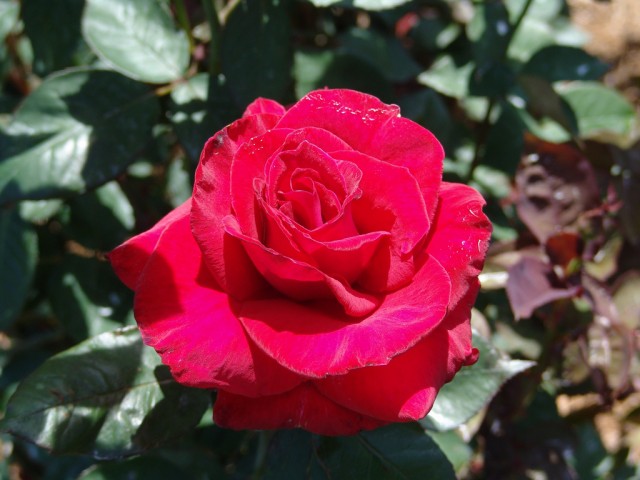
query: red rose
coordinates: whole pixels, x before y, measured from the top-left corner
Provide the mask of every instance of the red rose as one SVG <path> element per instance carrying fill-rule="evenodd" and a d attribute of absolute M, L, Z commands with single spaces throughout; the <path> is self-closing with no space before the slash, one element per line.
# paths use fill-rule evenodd
<path fill-rule="evenodd" d="M 384 104 L 372 96 L 348 90 L 320 90 L 309 94 L 287 110 L 274 101 L 259 99 L 248 107 L 242 118 L 220 131 L 206 143 L 198 166 L 192 198 L 149 229 L 111 252 L 110 259 L 121 280 L 135 291 L 134 312 L 145 342 L 155 348 L 178 381 L 188 386 L 218 390 L 214 413 L 215 421 L 222 427 L 260 429 L 300 427 L 321 434 L 348 434 L 393 422 L 420 419 L 428 413 L 440 388 L 464 365 L 474 362 L 478 353 L 472 348 L 469 319 L 491 226 L 481 209 L 484 201 L 473 188 L 441 182 L 443 149 L 434 136 L 418 124 L 401 117 L 397 106 Z"/>

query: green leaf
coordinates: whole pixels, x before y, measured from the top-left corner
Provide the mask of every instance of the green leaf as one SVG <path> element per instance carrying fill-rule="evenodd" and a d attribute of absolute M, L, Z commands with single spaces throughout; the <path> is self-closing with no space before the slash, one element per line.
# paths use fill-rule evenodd
<path fill-rule="evenodd" d="M 504 357 L 486 340 L 479 336 L 474 334 L 473 340 L 474 346 L 480 350 L 480 356 L 478 362 L 470 367 L 466 367 L 459 371 L 451 382 L 445 385 L 439 392 L 432 410 L 420 423 L 426 428 L 440 431 L 453 429 L 465 423 L 486 406 L 500 388 L 504 382 L 515 375 L 533 366 L 534 362 L 519 360 L 511 360 Z"/>
<path fill-rule="evenodd" d="M 45 75 L 56 70 L 76 65 L 76 59 L 84 48 L 85 52 L 89 51 L 83 40 L 81 32 L 81 18 L 85 0 L 58 0 L 54 2 L 47 0 L 29 0 L 22 3 L 21 15 L 24 22 L 25 32 L 29 38 L 33 49 L 34 59 L 33 67 L 36 73 Z"/>
<path fill-rule="evenodd" d="M 453 138 L 454 124 L 446 104 L 438 93 L 430 89 L 421 89 L 423 90 L 403 96 L 398 99 L 398 104 L 401 108 L 402 115 L 416 121 L 430 130 L 445 147 L 445 151 L 451 143 Z"/>
<path fill-rule="evenodd" d="M 158 101 L 145 86 L 114 72 L 82 69 L 66 71 L 49 77 L 23 102 L 3 135 L 0 130 L 0 204 L 23 199 L 42 199 L 70 195 L 104 183 L 121 173 L 151 139 L 151 130 L 159 114 Z"/>
<path fill-rule="evenodd" d="M 472 42 L 475 60 L 477 64 L 482 68 L 487 63 L 493 63 L 500 62 L 504 58 L 511 36 L 512 28 L 509 19 L 508 11 L 502 2 L 494 1 L 489 1 L 477 5 L 472 19 L 467 26 L 467 33 L 469 38 Z"/>
<path fill-rule="evenodd" d="M 608 69 L 607 65 L 579 48 L 567 46 L 553 45 L 544 48 L 536 52 L 522 69 L 521 73 L 529 75 L 541 77 L 550 82 L 569 80 L 596 80 L 606 73 Z"/>
<path fill-rule="evenodd" d="M 78 341 L 106 332 L 111 331 L 126 324 L 134 324 L 132 309 L 133 293 L 123 285 L 115 275 L 107 262 L 66 254 L 62 264 L 55 269 L 48 282 L 48 292 L 53 311 L 65 328 L 70 337 Z"/>
<path fill-rule="evenodd" d="M 430 432 L 431 437 L 442 450 L 452 464 L 457 474 L 466 467 L 472 458 L 473 452 L 471 448 L 461 437 L 457 431 L 447 431 L 445 432 Z"/>
<path fill-rule="evenodd" d="M 411 1 L 412 0 L 308 0 L 317 7 L 322 7 L 338 5 L 348 7 L 362 8 L 362 9 L 375 11 L 389 9 L 402 5 Z"/>
<path fill-rule="evenodd" d="M 431 438 L 414 424 L 395 424 L 369 432 L 365 432 L 353 437 L 345 437 L 333 439 L 325 439 L 317 453 L 320 458 L 324 475 L 317 474 L 312 478 L 330 478 L 336 480 L 358 479 L 367 480 L 407 480 L 421 478 L 431 478 L 441 480 L 454 479 L 455 475 L 451 463 Z"/>
<path fill-rule="evenodd" d="M 298 479 L 307 478 L 306 474 L 312 459 L 313 453 L 313 437 L 311 433 L 301 430 L 283 430 L 275 433 L 269 444 L 265 469 L 262 480 Z"/>
<path fill-rule="evenodd" d="M 104 463 L 91 467 L 81 474 L 78 480 L 174 480 L 180 478 L 190 478 L 185 470 L 178 467 L 169 461 L 156 457 L 139 457 L 133 459 L 117 462 Z"/>
<path fill-rule="evenodd" d="M 473 63 L 469 63 L 458 65 L 451 56 L 445 55 L 438 58 L 429 69 L 418 76 L 418 83 L 428 86 L 445 95 L 459 99 L 467 96 L 469 91 L 469 81 L 474 67 Z"/>
<path fill-rule="evenodd" d="M 0 0 L 0 43 L 2 43 L 6 37 L 13 29 L 17 22 L 20 8 L 19 3 L 13 0 Z"/>
<path fill-rule="evenodd" d="M 349 88 L 365 92 L 376 96 L 384 101 L 392 102 L 394 97 L 391 85 L 376 68 L 358 58 L 342 52 L 330 51 L 313 52 L 309 51 L 299 51 L 295 53 L 293 73 L 297 82 L 295 90 L 298 97 L 302 97 L 310 91 L 321 88 Z"/>
<path fill-rule="evenodd" d="M 560 95 L 570 106 L 577 120 L 580 138 L 608 140 L 625 143 L 632 132 L 636 119 L 634 107 L 619 93 L 599 83 L 593 82 L 574 82 L 569 84 L 557 86 L 557 90 Z"/>
<path fill-rule="evenodd" d="M 224 126 L 239 118 L 242 112 L 232 101 L 228 87 L 217 79 L 211 80 L 208 74 L 201 73 L 178 85 L 171 93 L 169 108 L 169 117 L 180 142 L 189 157 L 193 162 L 197 162 L 206 141 Z M 209 86 L 211 81 L 215 82 L 213 86 Z"/>
<path fill-rule="evenodd" d="M 135 225 L 135 219 L 133 209 L 128 199 L 117 182 L 111 181 L 95 190 L 73 198 L 69 203 L 71 215 L 69 221 L 65 223 L 65 233 L 79 243 L 88 248 L 104 251 L 111 250 L 129 238 Z"/>
<path fill-rule="evenodd" d="M 37 262 L 38 252 L 37 237 L 31 226 L 20 218 L 17 210 L 0 210 L 0 330 L 5 330 L 18 315 L 26 298 Z"/>
<path fill-rule="evenodd" d="M 185 167 L 186 160 L 182 158 L 177 158 L 170 163 L 167 169 L 167 178 L 166 193 L 170 203 L 175 208 L 182 204 L 191 197 L 193 189 L 192 179 L 192 175 Z"/>
<path fill-rule="evenodd" d="M 189 64 L 189 44 L 185 32 L 176 28 L 166 2 L 159 0 L 87 0 L 82 23 L 82 28 L 85 39 L 100 58 L 112 67 L 130 78 L 151 83 L 167 83 L 178 79 L 183 76 Z"/>
<path fill-rule="evenodd" d="M 486 166 L 494 167 L 511 175 L 514 174 L 520 162 L 524 144 L 524 139 L 525 125 L 516 109 L 507 102 L 502 102 L 500 115 L 496 121 L 491 127 L 487 136 L 483 158 Z M 501 186 L 497 183 L 492 181 L 487 186 L 494 185 L 498 190 Z M 504 195 L 498 195 L 499 198 Z"/>
<path fill-rule="evenodd" d="M 386 37 L 370 29 L 353 28 L 339 38 L 342 45 L 341 49 L 347 53 L 363 60 L 375 68 L 386 78 L 392 82 L 404 82 L 414 79 L 420 72 L 420 66 L 416 63 L 397 39 L 393 37 Z"/>
<path fill-rule="evenodd" d="M 237 103 L 242 106 L 247 105 L 259 96 L 283 101 L 291 84 L 290 73 L 293 55 L 291 37 L 288 0 L 259 0 L 261 1 L 240 2 L 232 11 L 228 18 L 222 33 L 220 52 L 222 70 Z"/>
<path fill-rule="evenodd" d="M 51 358 L 21 383 L 9 402 L 5 416 L 0 425 L 1 429 L 57 453 L 84 453 L 103 459 L 118 458 L 139 453 L 167 442 L 191 431 L 198 423 L 209 402 L 208 393 L 203 390 L 188 389 L 176 383 L 153 350 L 143 346 L 138 329 L 130 327 L 97 336 Z"/>

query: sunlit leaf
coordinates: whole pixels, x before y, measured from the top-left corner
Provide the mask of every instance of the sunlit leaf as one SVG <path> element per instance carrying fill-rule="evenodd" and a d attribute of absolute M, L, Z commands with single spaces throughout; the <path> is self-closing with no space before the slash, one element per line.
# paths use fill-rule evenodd
<path fill-rule="evenodd" d="M 635 109 L 621 94 L 601 84 L 593 82 L 574 82 L 558 87 L 558 92 L 569 105 L 573 111 L 578 123 L 579 134 L 583 138 L 610 139 L 625 142 L 632 131 L 636 121 Z"/>
<path fill-rule="evenodd" d="M 189 45 L 185 32 L 176 29 L 166 2 L 158 0 L 87 0 L 82 22 L 82 27 L 85 39 L 100 58 L 118 71 L 134 79 L 152 83 L 166 83 L 180 78 L 185 72 L 189 63 Z"/>
<path fill-rule="evenodd" d="M 152 349 L 143 346 L 138 329 L 131 327 L 97 336 L 51 358 L 20 384 L 10 401 L 4 418 L 0 424 L 1 429 L 58 453 L 86 453 L 98 458 L 117 458 L 138 453 L 190 432 L 197 424 L 209 403 L 207 391 L 188 389 L 177 384 Z"/>
<path fill-rule="evenodd" d="M 0 167 L 0 203 L 24 199 L 40 199 L 69 195 L 106 182 L 122 172 L 150 140 L 152 127 L 159 114 L 157 100 L 145 86 L 114 72 L 95 70 L 70 70 L 51 76 L 23 102 L 6 130 L 6 135 L 0 135 Z"/>
<path fill-rule="evenodd" d="M 337 5 L 355 7 L 370 10 L 383 10 L 393 8 L 409 2 L 411 0 L 308 0 L 313 4 L 319 7 L 323 7 Z"/>
<path fill-rule="evenodd" d="M 420 423 L 427 428 L 441 431 L 454 429 L 466 422 L 488 404 L 505 382 L 515 375 L 532 367 L 534 363 L 529 361 L 508 359 L 487 341 L 478 335 L 473 336 L 473 345 L 480 350 L 479 360 L 474 365 L 464 368 L 458 372 L 452 381 L 444 386 L 439 392 L 434 405 L 430 412 Z"/>

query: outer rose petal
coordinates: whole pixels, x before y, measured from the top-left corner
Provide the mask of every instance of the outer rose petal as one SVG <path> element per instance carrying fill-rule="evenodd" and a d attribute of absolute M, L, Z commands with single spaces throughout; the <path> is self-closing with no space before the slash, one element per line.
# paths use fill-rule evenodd
<path fill-rule="evenodd" d="M 466 292 L 469 287 L 471 281 L 476 282 L 476 278 L 482 269 L 487 248 L 492 229 L 492 225 L 482 210 L 485 201 L 477 191 L 465 185 L 443 182 L 440 194 L 440 200 L 426 252 L 438 259 L 450 276 L 452 283 L 450 306 L 455 305 Z"/>
<path fill-rule="evenodd" d="M 400 111 L 398 106 L 385 104 L 375 97 L 352 90 L 319 90 L 309 93 L 290 108 L 280 120 L 277 128 L 287 128 L 296 129 L 304 127 L 316 127 L 329 131 L 343 140 L 357 151 L 365 152 L 366 146 L 372 142 L 378 131 L 391 119 L 399 116 Z"/>
<path fill-rule="evenodd" d="M 258 98 L 249 105 L 243 113 L 243 117 L 254 115 L 263 114 L 270 114 L 274 115 L 281 116 L 285 113 L 286 109 L 280 104 L 274 100 L 262 98 Z"/>
<path fill-rule="evenodd" d="M 195 176 L 192 213 L 191 218 L 193 233 L 204 254 L 205 263 L 222 288 L 233 297 L 240 298 L 248 297 L 265 288 L 265 283 L 250 262 L 240 244 L 221 229 L 222 218 L 231 213 L 230 169 L 232 160 L 239 147 L 255 136 L 263 133 L 271 128 L 278 120 L 278 115 L 262 114 L 242 118 L 219 132 L 205 144 Z"/>
<path fill-rule="evenodd" d="M 256 344 L 279 363 L 293 371 L 309 377 L 321 378 L 330 375 L 340 375 L 356 368 L 387 364 L 394 357 L 410 348 L 440 324 L 448 306 L 450 287 L 448 275 L 436 259 L 428 259 L 410 285 L 386 296 L 379 308 L 368 316 L 356 321 L 334 307 L 322 303 L 304 304 L 282 299 L 250 300 L 243 303 L 239 317 L 247 332 Z"/>
<path fill-rule="evenodd" d="M 458 370 L 464 365 L 475 362 L 475 354 L 471 345 L 471 331 L 469 322 L 472 306 L 478 291 L 478 287 L 475 281 L 464 298 L 453 311 L 449 312 L 443 322 L 413 347 L 391 360 L 388 365 L 358 369 L 341 376 L 332 376 L 314 382 L 319 391 L 341 405 L 366 415 L 390 422 L 416 420 L 424 417 L 432 407 L 438 391 L 446 382 L 450 381 Z"/>
<path fill-rule="evenodd" d="M 145 343 L 155 348 L 161 356 L 163 363 L 169 366 L 174 377 L 182 384 L 202 388 L 222 388 L 232 392 L 250 396 L 270 395 L 288 390 L 300 383 L 303 379 L 282 367 L 261 351 L 249 340 L 234 313 L 228 295 L 218 290 L 216 283 L 202 261 L 202 255 L 190 231 L 189 218 L 184 216 L 165 229 L 156 246 L 138 283 L 134 304 L 134 312 Z"/>
<path fill-rule="evenodd" d="M 191 197 L 188 200 L 165 216 L 150 229 L 130 239 L 106 255 L 113 266 L 115 272 L 122 282 L 130 289 L 135 290 L 139 278 L 152 252 L 155 248 L 162 233 L 166 228 L 176 221 L 181 219 L 189 215 L 191 208 Z"/>
<path fill-rule="evenodd" d="M 222 427 L 237 429 L 261 429 L 268 430 L 300 427 L 320 435 L 351 435 L 363 430 L 371 430 L 387 423 L 354 412 L 340 406 L 323 396 L 309 383 L 305 383 L 286 393 L 254 399 L 232 394 L 222 391 L 218 393 L 214 408 L 214 419 L 216 424 Z"/>

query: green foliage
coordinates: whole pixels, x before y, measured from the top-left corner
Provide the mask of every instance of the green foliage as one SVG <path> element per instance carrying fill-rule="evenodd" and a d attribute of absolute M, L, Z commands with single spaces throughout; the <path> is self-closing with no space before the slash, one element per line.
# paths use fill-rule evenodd
<path fill-rule="evenodd" d="M 151 83 L 164 83 L 179 79 L 185 72 L 189 63 L 189 46 L 186 33 L 176 28 L 170 15 L 166 3 L 160 0 L 141 0 L 134 2 L 123 0 L 87 0 L 82 21 L 83 36 L 96 54 L 105 62 L 116 70 L 133 79 Z"/>
<path fill-rule="evenodd" d="M 0 0 L 0 377 L 1 447 L 0 477 L 109 479 L 216 478 L 406 479 L 429 478 L 634 478 L 640 448 L 637 409 L 640 369 L 637 340 L 640 274 L 640 163 L 636 97 L 615 90 L 602 78 L 613 67 L 585 50 L 586 35 L 572 24 L 564 0 L 421 1 L 417 0 L 58 0 Z M 288 105 L 310 90 L 341 86 L 363 91 L 400 106 L 403 115 L 432 130 L 446 148 L 445 178 L 471 184 L 483 193 L 494 228 L 493 245 L 481 278 L 483 288 L 474 313 L 474 344 L 480 351 L 479 362 L 464 369 L 442 389 L 430 414 L 419 423 L 393 425 L 351 437 L 324 438 L 301 431 L 231 432 L 212 425 L 211 392 L 180 387 L 134 328 L 132 293 L 116 279 L 103 255 L 134 234 L 144 230 L 191 196 L 194 169 L 205 141 L 240 115 L 248 104 L 261 95 Z M 514 311 L 531 315 L 515 322 Z"/>

